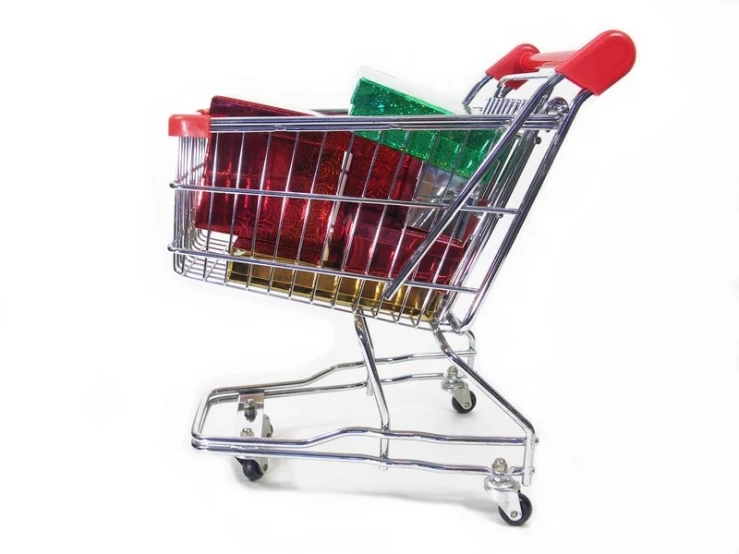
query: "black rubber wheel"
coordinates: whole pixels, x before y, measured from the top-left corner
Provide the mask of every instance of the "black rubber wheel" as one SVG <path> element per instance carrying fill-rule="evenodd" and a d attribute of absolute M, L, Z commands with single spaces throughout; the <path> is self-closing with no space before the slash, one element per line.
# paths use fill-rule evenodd
<path fill-rule="evenodd" d="M 471 412 L 475 408 L 476 404 L 476 397 L 474 393 L 470 391 L 471 404 L 469 408 L 465 408 L 458 402 L 456 398 L 452 397 L 452 405 L 455 410 L 459 413 L 464 414 Z"/>
<path fill-rule="evenodd" d="M 499 506 L 499 511 L 500 515 L 505 522 L 512 526 L 522 526 L 531 517 L 533 510 L 532 504 L 528 497 L 521 493 L 519 493 L 519 499 L 521 507 L 522 515 L 520 519 L 514 521 L 510 519 L 504 511 Z"/>
<path fill-rule="evenodd" d="M 242 467 L 243 474 L 252 482 L 259 480 L 260 478 L 264 476 L 264 472 L 257 461 L 249 459 L 241 459 L 237 458 Z"/>

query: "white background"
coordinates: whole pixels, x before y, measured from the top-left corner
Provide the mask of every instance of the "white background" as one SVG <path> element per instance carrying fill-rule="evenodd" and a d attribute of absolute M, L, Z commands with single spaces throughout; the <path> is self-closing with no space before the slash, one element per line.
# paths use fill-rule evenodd
<path fill-rule="evenodd" d="M 2 206 L 0 250 L 1 538 L 5 552 L 58 551 L 281 551 L 567 552 L 739 552 L 737 447 L 739 243 L 739 184 L 736 171 L 739 82 L 736 75 L 739 12 L 736 2 L 463 2 L 366 2 L 89 2 L 17 3 L 4 6 L 0 18 Z M 531 496 L 536 513 L 525 528 L 503 526 L 479 479 L 331 464 L 281 462 L 257 485 L 246 484 L 231 460 L 191 450 L 188 427 L 198 399 L 212 384 L 249 382 L 292 375 L 358 356 L 348 317 L 180 280 L 172 271 L 169 254 L 174 148 L 165 131 L 168 115 L 207 106 L 212 94 L 229 94 L 279 105 L 330 107 L 347 105 L 358 67 L 365 64 L 460 98 L 489 64 L 519 42 L 533 42 L 543 51 L 575 48 L 609 27 L 631 33 L 639 52 L 629 77 L 583 108 L 477 326 L 481 370 L 535 422 L 541 440 Z M 371 401 L 360 394 L 334 404 L 317 400 L 271 414 L 278 431 L 312 430 L 311 417 L 328 425 L 371 415 Z M 389 395 L 400 426 L 423 406 L 430 415 L 421 426 L 462 425 L 437 387 Z M 391 350 L 431 340 L 377 324 L 377 342 Z M 464 420 L 484 430 L 494 423 L 482 409 Z"/>

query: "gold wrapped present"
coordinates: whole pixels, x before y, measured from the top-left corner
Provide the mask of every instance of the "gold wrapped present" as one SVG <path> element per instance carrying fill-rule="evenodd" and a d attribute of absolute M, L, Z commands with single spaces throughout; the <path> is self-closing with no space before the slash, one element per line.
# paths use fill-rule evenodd
<path fill-rule="evenodd" d="M 291 290 L 293 295 L 317 300 L 323 303 L 336 304 L 354 308 L 361 307 L 374 313 L 379 311 L 396 315 L 400 314 L 404 316 L 427 321 L 433 318 L 441 303 L 442 293 L 428 289 L 404 286 L 389 300 L 381 299 L 385 283 L 362 279 L 319 274 L 309 270 L 312 266 L 305 264 L 306 270 L 299 270 L 269 267 L 245 262 L 228 262 L 228 281 L 247 284 L 251 286 L 289 294 Z M 237 256 L 252 257 L 250 252 L 234 247 L 232 255 Z M 285 260 L 277 258 L 277 262 L 295 264 L 295 260 Z M 257 254 L 256 259 L 270 260 L 273 258 Z"/>

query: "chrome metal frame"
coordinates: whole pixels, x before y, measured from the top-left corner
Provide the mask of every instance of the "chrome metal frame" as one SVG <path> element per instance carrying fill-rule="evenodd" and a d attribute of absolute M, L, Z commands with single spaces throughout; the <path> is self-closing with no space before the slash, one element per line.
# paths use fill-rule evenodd
<path fill-rule="evenodd" d="M 216 182 L 204 183 L 207 160 L 208 139 L 181 138 L 177 179 L 170 185 L 176 192 L 173 242 L 168 247 L 174 254 L 174 269 L 183 276 L 352 313 L 363 360 L 336 365 L 300 380 L 215 389 L 206 395 L 199 407 L 192 426 L 192 445 L 197 449 L 226 454 L 242 459 L 301 458 L 374 464 L 383 468 L 395 467 L 483 475 L 485 487 L 512 522 L 521 518 L 520 485 L 530 486 L 534 470 L 535 430 L 531 423 L 474 369 L 476 349 L 471 327 L 520 230 L 581 105 L 591 94 L 581 90 L 569 104 L 559 97 L 549 100 L 563 78 L 559 74 L 544 75 L 546 80 L 526 99 L 508 99 L 508 80 L 542 79 L 542 73 L 511 76 L 501 80 L 481 114 L 456 116 L 380 117 L 345 116 L 343 110 L 323 110 L 325 117 L 295 117 L 212 118 L 211 131 L 216 147 L 221 133 L 268 133 L 270 142 L 275 133 L 324 133 L 318 160 L 323 154 L 328 132 L 358 133 L 364 131 L 468 131 L 499 130 L 503 133 L 457 195 L 439 203 L 345 195 L 338 186 L 335 194 L 290 191 L 290 178 L 284 190 L 265 190 L 264 174 L 258 188 L 241 188 L 239 168 L 235 187 L 216 186 Z M 284 199 L 297 199 L 310 202 L 355 203 L 360 211 L 363 206 L 383 205 L 383 219 L 388 206 L 429 210 L 434 221 L 425 238 L 398 272 L 383 277 L 369 272 L 354 272 L 324 264 L 308 267 L 303 262 L 286 260 L 268 257 L 234 255 L 234 220 L 229 234 L 212 232 L 209 214 L 207 229 L 197 228 L 192 221 L 202 193 Z M 393 429 L 384 391 L 384 386 L 434 379 L 463 406 L 471 406 L 470 383 L 522 429 L 522 436 L 486 436 L 452 435 Z M 379 416 L 378 427 L 350 426 L 300 440 L 273 439 L 263 405 L 271 398 L 345 391 L 364 388 L 375 400 Z M 274 270 L 301 271 L 343 279 L 360 279 L 362 283 L 382 283 L 385 301 L 406 288 L 406 303 L 411 287 L 428 291 L 425 310 L 432 291 L 443 298 L 430 317 L 414 319 L 399 309 L 398 313 L 383 311 L 384 304 L 371 308 L 363 307 L 358 300 L 348 307 L 316 298 L 317 277 L 313 278 L 314 293 L 307 299 L 295 294 L 296 278 L 285 295 L 273 289 Z M 446 464 L 428 460 L 391 458 L 390 442 L 400 440 L 460 445 L 513 446 L 523 448 L 520 466 L 498 459 L 491 466 Z M 478 220 L 459 265 L 448 283 L 439 282 L 439 270 L 431 281 L 418 278 L 418 268 L 425 255 L 448 229 L 461 226 L 462 214 L 473 214 Z M 367 321 L 373 318 L 430 330 L 439 347 L 438 351 L 383 358 L 376 357 Z M 236 405 L 237 425 L 233 437 L 206 434 L 205 425 L 212 407 L 228 401 Z M 316 451 L 313 447 L 356 436 L 380 441 L 378 455 Z M 411 373 L 381 378 L 379 367 L 421 360 L 444 360 L 450 364 L 446 372 Z M 229 264 L 247 261 L 253 268 L 269 268 L 270 278 L 266 291 L 251 285 L 251 268 L 246 285 L 230 283 Z M 512 218 L 484 274 L 474 283 L 472 270 L 485 251 L 495 247 L 491 239 L 501 218 Z M 365 368 L 367 379 L 336 385 L 315 384 L 341 371 Z M 508 205 L 527 167 L 537 164 L 516 208 Z M 456 352 L 447 341 L 447 333 L 467 336 L 468 348 Z M 492 79 L 486 78 L 472 88 L 464 102 L 467 107 Z M 545 134 L 549 140 L 538 162 L 532 156 Z M 460 297 L 468 297 L 469 304 L 458 317 L 455 312 Z M 485 187 L 484 202 L 471 201 L 478 188 Z"/>

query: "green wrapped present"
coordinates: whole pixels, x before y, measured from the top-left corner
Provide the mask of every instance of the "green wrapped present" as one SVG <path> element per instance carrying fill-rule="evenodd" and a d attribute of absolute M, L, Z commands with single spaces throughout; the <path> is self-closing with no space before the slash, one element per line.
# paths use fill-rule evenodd
<path fill-rule="evenodd" d="M 496 130 L 474 131 L 415 131 L 392 130 L 388 131 L 364 131 L 357 134 L 387 146 L 404 151 L 427 162 L 432 165 L 468 179 L 483 161 L 490 148 L 501 136 L 503 132 Z M 395 82 L 392 87 L 380 82 L 388 79 L 373 74 L 370 78 L 364 76 L 360 78 L 351 99 L 352 106 L 350 114 L 359 116 L 448 115 L 456 113 L 405 93 L 395 89 Z M 495 165 L 488 175 L 496 171 Z M 461 104 L 458 111 L 462 112 Z"/>

